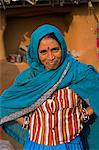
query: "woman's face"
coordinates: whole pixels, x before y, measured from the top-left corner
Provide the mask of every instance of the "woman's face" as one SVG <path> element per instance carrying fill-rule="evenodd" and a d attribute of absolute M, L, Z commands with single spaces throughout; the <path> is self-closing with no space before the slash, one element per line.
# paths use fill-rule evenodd
<path fill-rule="evenodd" d="M 40 43 L 38 51 L 39 57 L 39 58 L 41 62 L 45 67 L 47 70 L 52 70 L 57 68 L 60 64 L 62 55 L 60 46 L 58 42 L 54 39 L 53 38 L 49 38 L 45 37 L 47 38 L 43 38 Z"/>

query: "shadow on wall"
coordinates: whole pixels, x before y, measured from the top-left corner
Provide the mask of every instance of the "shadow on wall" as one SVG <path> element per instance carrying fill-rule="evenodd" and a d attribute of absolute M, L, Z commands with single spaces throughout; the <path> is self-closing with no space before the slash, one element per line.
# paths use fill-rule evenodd
<path fill-rule="evenodd" d="M 5 89 L 12 85 L 12 84 L 14 81 L 16 76 L 22 71 L 26 68 L 27 64 L 19 63 L 21 64 L 11 63 L 10 63 L 6 61 L 0 61 L 0 72 L 1 70 L 0 77 L 0 81 L 1 89 L 0 87 L 0 92 L 1 94 L 4 90 Z M 22 145 L 17 143 L 14 139 L 9 136 L 4 132 L 3 136 L 4 138 L 4 140 L 6 140 L 10 141 L 13 146 L 15 149 L 16 150 L 22 150 L 23 148 L 23 146 Z"/>
<path fill-rule="evenodd" d="M 14 81 L 16 76 L 25 69 L 26 69 L 28 65 L 25 63 L 10 63 L 6 61 L 0 61 L 0 68 L 1 72 L 0 77 L 0 81 L 1 89 L 0 87 L 0 92 L 1 94 L 4 90 L 5 89 L 12 85 L 12 84 Z"/>

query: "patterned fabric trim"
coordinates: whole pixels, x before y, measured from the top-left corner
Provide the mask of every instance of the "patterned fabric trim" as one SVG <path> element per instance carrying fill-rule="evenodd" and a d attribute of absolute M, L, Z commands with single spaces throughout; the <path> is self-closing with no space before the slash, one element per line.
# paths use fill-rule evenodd
<path fill-rule="evenodd" d="M 28 107 L 23 109 L 22 110 L 11 114 L 0 119 L 0 125 L 9 121 L 15 120 L 16 119 L 27 114 L 28 113 L 32 112 L 33 111 L 37 108 L 45 101 L 46 101 L 46 99 L 50 97 L 52 94 L 57 88 L 63 79 L 64 77 L 67 73 L 70 67 L 70 63 L 68 63 L 63 73 L 62 74 L 62 75 L 57 83 L 51 88 L 42 96 L 40 96 L 42 97 L 38 99 L 35 103 Z"/>

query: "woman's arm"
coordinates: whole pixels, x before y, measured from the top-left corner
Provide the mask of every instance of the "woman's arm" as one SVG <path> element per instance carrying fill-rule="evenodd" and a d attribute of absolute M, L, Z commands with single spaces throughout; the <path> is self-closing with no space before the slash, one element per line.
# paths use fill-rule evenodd
<path fill-rule="evenodd" d="M 19 124 L 21 124 L 23 128 L 28 129 L 30 124 L 30 119 L 31 113 L 30 115 L 19 118 L 16 120 Z"/>

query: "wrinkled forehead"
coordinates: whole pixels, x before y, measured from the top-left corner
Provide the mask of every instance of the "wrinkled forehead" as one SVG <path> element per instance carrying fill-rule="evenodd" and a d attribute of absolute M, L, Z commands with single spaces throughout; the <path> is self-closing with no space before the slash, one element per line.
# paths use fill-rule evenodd
<path fill-rule="evenodd" d="M 55 46 L 55 45 L 59 46 L 61 48 L 61 45 L 58 40 L 57 37 L 54 35 L 54 33 L 47 34 L 46 36 L 43 37 L 39 42 L 38 50 L 39 49 L 39 46 L 43 45 L 44 46 L 48 47 L 52 45 Z M 50 43 L 49 43 L 50 40 Z M 49 43 L 49 44 L 48 43 Z M 48 44 L 48 45 L 47 45 Z"/>

